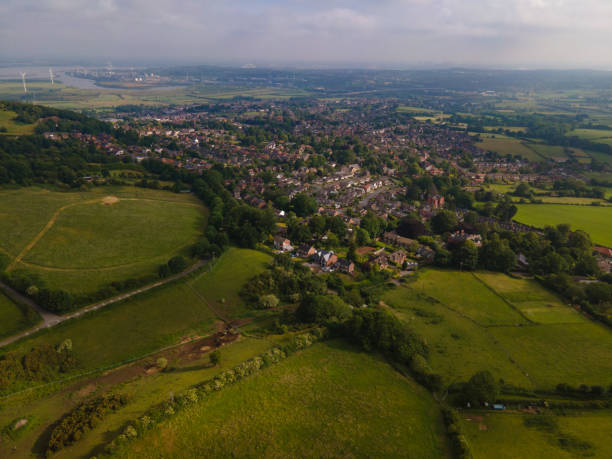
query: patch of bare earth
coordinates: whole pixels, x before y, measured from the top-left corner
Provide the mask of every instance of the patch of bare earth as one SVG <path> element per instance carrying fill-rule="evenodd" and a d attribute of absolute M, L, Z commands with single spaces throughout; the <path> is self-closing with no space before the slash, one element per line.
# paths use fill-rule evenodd
<path fill-rule="evenodd" d="M 111 205 L 115 204 L 120 201 L 118 200 L 120 199 L 115 196 L 107 196 L 102 199 L 102 205 L 110 206 Z"/>

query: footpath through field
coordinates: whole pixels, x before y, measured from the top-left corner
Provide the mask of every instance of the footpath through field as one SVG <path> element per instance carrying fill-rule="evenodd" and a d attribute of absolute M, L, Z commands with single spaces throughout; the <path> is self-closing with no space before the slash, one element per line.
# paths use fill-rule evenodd
<path fill-rule="evenodd" d="M 154 283 L 129 292 L 80 309 L 72 313 L 63 316 L 57 315 L 45 310 L 28 298 L 20 294 L 4 283 L 0 282 L 0 288 L 4 290 L 9 296 L 29 305 L 41 315 L 42 319 L 42 323 L 30 329 L 4 339 L 0 341 L 0 347 L 8 345 L 22 338 L 35 333 L 45 328 L 50 328 L 68 320 L 79 317 L 89 312 L 97 310 L 126 299 L 184 277 L 195 271 L 204 265 L 207 261 L 200 261 L 185 271 Z"/>

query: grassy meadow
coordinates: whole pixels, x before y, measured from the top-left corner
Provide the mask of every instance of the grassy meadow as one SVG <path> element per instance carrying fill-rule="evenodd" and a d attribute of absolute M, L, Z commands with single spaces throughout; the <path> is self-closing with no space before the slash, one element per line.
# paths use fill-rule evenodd
<path fill-rule="evenodd" d="M 2 109 L 0 107 L 0 135 L 19 135 L 30 134 L 34 132 L 34 124 L 28 124 L 20 123 L 13 120 L 17 115 L 16 113 L 11 111 Z M 1 128 L 6 128 L 6 132 L 4 129 Z"/>
<path fill-rule="evenodd" d="M 104 187 L 85 192 L 58 192 L 40 188 L 0 191 L 0 227 L 8 236 L 0 242 L 0 249 L 12 258 L 11 270 L 26 270 L 37 274 L 48 287 L 64 289 L 74 294 L 88 293 L 114 281 L 154 274 L 158 266 L 173 256 L 182 252 L 198 238 L 205 226 L 206 210 L 193 196 L 129 187 Z"/>
<path fill-rule="evenodd" d="M 154 429 L 146 436 L 133 442 L 118 457 L 236 457 L 390 457 L 399 455 L 417 458 L 439 458 L 447 455 L 440 413 L 431 396 L 422 388 L 393 370 L 383 359 L 354 349 L 338 342 L 319 343 L 284 361 L 209 397 Z"/>
<path fill-rule="evenodd" d="M 553 389 L 558 383 L 601 385 L 608 387 L 612 381 L 612 366 L 606 356 L 612 355 L 612 332 L 602 325 L 589 321 L 534 281 L 517 279 L 498 273 L 461 273 L 432 269 L 418 275 L 420 279 L 386 293 L 383 299 L 398 317 L 424 338 L 430 347 L 430 366 L 441 375 L 447 384 L 456 381 L 466 380 L 477 371 L 487 369 L 496 377 L 515 385 L 532 389 Z M 514 323 L 507 321 L 511 317 L 518 317 L 522 320 Z"/>
<path fill-rule="evenodd" d="M 27 317 L 22 309 L 18 306 L 2 292 L 0 290 L 0 337 L 10 336 L 32 325 L 32 320 Z"/>
<path fill-rule="evenodd" d="M 519 155 L 524 158 L 531 161 L 542 161 L 542 157 L 535 151 L 518 138 L 510 137 L 500 134 L 493 134 L 479 133 L 481 141 L 476 143 L 478 147 L 484 150 L 496 152 L 502 155 Z"/>
<path fill-rule="evenodd" d="M 245 280 L 263 270 L 269 257 L 261 252 L 231 248 L 219 258 L 212 270 L 206 267 L 186 279 L 165 285 L 71 321 L 67 321 L 53 328 L 44 330 L 33 336 L 11 345 L 8 349 L 24 351 L 38 344 L 56 344 L 70 338 L 74 346 L 74 353 L 79 363 L 78 372 L 89 371 L 137 357 L 162 347 L 177 343 L 186 337 L 209 333 L 220 314 L 230 319 L 234 316 L 229 311 L 244 309 L 243 301 L 236 295 L 228 295 L 223 309 L 212 309 L 206 298 L 216 299 L 218 293 L 217 286 L 233 291 L 238 291 Z M 237 263 L 249 266 L 243 271 L 249 275 L 234 276 Z M 194 286 L 208 282 L 209 289 L 203 288 L 199 293 Z M 228 278 L 232 279 L 226 284 Z"/>
<path fill-rule="evenodd" d="M 536 415 L 513 413 L 499 413 L 485 412 L 463 413 L 462 427 L 467 437 L 474 459 L 495 457 L 512 459 L 520 457 L 527 457 L 536 459 L 588 457 L 605 458 L 612 456 L 612 444 L 609 440 L 609 434 L 612 427 L 612 414 L 608 411 L 601 411 L 586 414 L 580 413 L 572 413 L 565 416 L 552 416 L 553 429 L 547 430 L 526 425 L 526 421 L 532 420 Z M 574 450 L 561 447 L 559 440 L 563 436 L 589 443 L 590 447 L 583 450 Z"/>
<path fill-rule="evenodd" d="M 594 243 L 600 244 L 608 246 L 612 246 L 612 233 L 609 229 L 612 224 L 612 208 L 608 207 L 588 206 L 579 206 L 544 204 L 517 204 L 518 211 L 514 219 L 519 222 L 541 228 L 548 225 L 555 225 L 565 223 L 571 224 L 574 231 L 578 229 L 589 233 Z"/>

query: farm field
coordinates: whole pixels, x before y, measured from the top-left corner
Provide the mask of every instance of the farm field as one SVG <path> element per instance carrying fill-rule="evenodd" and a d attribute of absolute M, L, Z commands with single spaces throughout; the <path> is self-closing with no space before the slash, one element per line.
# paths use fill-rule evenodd
<path fill-rule="evenodd" d="M 521 140 L 499 134 L 484 134 L 480 133 L 481 141 L 476 143 L 477 146 L 484 150 L 496 152 L 502 155 L 519 155 L 524 158 L 531 161 L 541 161 L 542 157 L 533 150 L 524 144 Z"/>
<path fill-rule="evenodd" d="M 73 351 L 79 363 L 78 372 L 89 371 L 118 363 L 175 343 L 186 337 L 210 332 L 219 316 L 210 308 L 203 295 L 197 293 L 193 285 L 205 279 L 210 279 L 210 285 L 218 285 L 220 279 L 226 279 L 231 276 L 235 265 L 242 262 L 249 264 L 250 276 L 262 271 L 268 258 L 265 254 L 248 250 L 231 249 L 222 255 L 210 271 L 205 268 L 185 279 L 160 287 L 74 320 L 68 321 L 11 345 L 5 349 L 25 351 L 38 344 L 56 345 L 66 339 L 72 339 Z M 242 300 L 237 296 L 233 297 L 228 296 L 225 307 L 238 309 L 243 306 L 231 304 Z M 227 289 L 240 290 L 242 280 L 238 278 L 231 281 Z M 204 295 L 208 294 L 207 290 L 202 290 Z"/>
<path fill-rule="evenodd" d="M 404 455 L 417 458 L 438 458 L 447 456 L 440 413 L 431 396 L 417 384 L 396 372 L 381 358 L 357 351 L 339 342 L 318 343 L 284 361 L 209 397 L 156 428 L 118 453 L 118 457 L 207 457 L 230 456 L 284 457 L 288 456 L 359 457 L 378 457 Z"/>
<path fill-rule="evenodd" d="M 4 217 L 0 222 L 0 230 L 4 230 L 8 236 L 0 243 L 0 248 L 12 258 L 9 270 L 26 270 L 39 276 L 44 284 L 51 288 L 60 288 L 78 295 L 92 292 L 113 281 L 156 274 L 157 267 L 173 256 L 182 252 L 199 237 L 205 225 L 206 210 L 194 197 L 153 190 L 125 187 L 104 187 L 85 192 L 56 192 L 40 188 L 0 191 L 0 212 Z"/>
<path fill-rule="evenodd" d="M 1 135 L 20 135 L 29 134 L 33 133 L 34 129 L 34 124 L 25 124 L 14 121 L 14 117 L 18 115 L 11 111 L 2 109 L 0 105 L 0 136 Z M 1 128 L 5 128 L 5 131 Z"/>
<path fill-rule="evenodd" d="M 31 320 L 27 318 L 21 308 L 8 298 L 4 293 L 0 291 L 0 337 L 10 336 L 33 325 Z"/>
<path fill-rule="evenodd" d="M 452 272 L 432 269 L 420 274 L 418 278 L 412 285 L 415 290 L 435 298 L 481 325 L 504 325 L 527 324 L 526 320 L 486 286 L 470 272 Z M 444 288 L 440 288 L 443 284 Z"/>
<path fill-rule="evenodd" d="M 542 196 L 536 196 L 535 198 L 543 203 L 548 204 L 558 204 L 581 205 L 590 205 L 595 202 L 602 206 L 608 206 L 611 204 L 609 202 L 601 199 L 595 198 L 571 197 Z M 515 202 L 520 202 L 521 198 L 519 197 L 514 197 L 511 199 Z"/>
<path fill-rule="evenodd" d="M 611 427 L 610 412 L 604 412 L 589 414 L 583 414 L 579 413 L 552 417 L 552 422 L 557 426 L 552 433 L 539 428 L 526 426 L 524 422 L 535 415 L 523 415 L 516 413 L 496 413 L 486 412 L 464 413 L 462 425 L 475 459 L 497 457 L 510 459 L 519 457 L 540 458 L 544 459 L 552 457 L 557 458 L 592 457 L 603 458 L 610 457 L 612 451 L 609 440 L 609 432 Z M 575 439 L 588 442 L 591 447 L 586 450 L 571 450 L 560 448 L 559 439 L 562 435 L 571 437 Z"/>
<path fill-rule="evenodd" d="M 459 380 L 466 380 L 477 371 L 487 369 L 496 377 L 512 384 L 533 389 L 551 389 L 561 382 L 577 385 L 584 384 L 607 386 L 611 383 L 612 365 L 607 357 L 612 354 L 612 332 L 603 326 L 584 318 L 534 281 L 517 279 L 498 273 L 475 273 L 476 284 L 460 276 L 468 274 L 438 270 L 430 270 L 424 273 L 425 282 L 418 280 L 386 293 L 383 299 L 401 320 L 409 324 L 414 331 L 425 338 L 430 347 L 430 366 L 441 375 L 447 384 Z M 484 321 L 475 322 L 468 311 L 449 304 L 449 298 L 470 298 L 475 309 L 481 308 L 484 313 L 491 311 L 492 317 L 500 317 L 500 312 L 491 308 L 488 297 L 477 294 L 484 289 L 506 299 L 504 306 L 513 313 L 516 309 L 528 319 L 518 326 Z M 463 292 L 452 294 L 455 283 L 465 286 Z M 437 280 L 429 285 L 426 281 L 428 276 Z"/>
<path fill-rule="evenodd" d="M 609 229 L 612 223 L 612 208 L 607 207 L 585 206 L 576 206 L 545 204 L 517 204 L 518 211 L 514 219 L 518 222 L 541 228 L 548 225 L 555 225 L 569 222 L 574 230 L 578 229 L 587 232 L 595 243 L 608 246 L 612 246 L 612 233 Z"/>
<path fill-rule="evenodd" d="M 30 421 L 27 430 L 14 440 L 4 436 L 0 442 L 0 456 L 5 457 L 11 454 L 22 456 L 31 451 L 37 454 L 44 454 L 44 448 L 40 439 L 45 437 L 46 429 L 80 402 L 96 394 L 112 391 L 116 391 L 129 397 L 130 402 L 126 407 L 108 416 L 73 446 L 53 456 L 58 458 L 89 457 L 98 453 L 97 449 L 104 445 L 110 433 L 120 429 L 126 422 L 137 418 L 172 392 L 178 393 L 235 365 L 264 352 L 272 346 L 275 341 L 285 339 L 281 336 L 274 336 L 273 341 L 243 338 L 222 347 L 222 362 L 216 367 L 209 366 L 209 351 L 199 352 L 195 355 L 179 348 L 162 353 L 175 370 L 170 372 L 146 371 L 156 357 L 117 370 L 101 377 L 81 381 L 63 390 L 47 395 L 43 398 L 29 398 L 25 396 L 15 396 L 3 401 L 3 408 L 0 412 L 0 430 L 19 417 L 24 417 Z"/>

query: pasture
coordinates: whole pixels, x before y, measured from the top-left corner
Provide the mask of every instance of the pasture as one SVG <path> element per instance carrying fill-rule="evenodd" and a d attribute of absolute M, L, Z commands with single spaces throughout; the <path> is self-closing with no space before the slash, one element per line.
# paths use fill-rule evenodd
<path fill-rule="evenodd" d="M 90 293 L 114 281 L 156 274 L 157 267 L 176 254 L 183 253 L 199 236 L 205 227 L 206 209 L 193 197 L 188 195 L 127 187 L 104 187 L 85 192 L 56 192 L 41 188 L 0 191 L 0 229 L 8 235 L 0 244 L 0 248 L 13 259 L 8 270 L 26 270 L 39 276 L 43 284 L 51 288 L 60 288 L 77 295 Z"/>
<path fill-rule="evenodd" d="M 25 124 L 14 121 L 14 119 L 17 115 L 16 113 L 8 110 L 5 110 L 0 107 L 0 135 L 19 135 L 30 134 L 34 132 L 34 124 Z"/>
<path fill-rule="evenodd" d="M 439 458 L 447 455 L 440 413 L 430 394 L 412 381 L 395 372 L 382 358 L 358 351 L 339 342 L 317 344 L 292 356 L 288 359 L 232 386 L 213 394 L 131 443 L 117 457 L 217 457 L 222 456 L 245 457 L 301 457 L 315 455 L 321 457 L 388 457 L 405 455 L 422 458 Z"/>
<path fill-rule="evenodd" d="M 608 246 L 612 246 L 612 233 L 609 229 L 612 225 L 612 208 L 608 207 L 559 205 L 549 204 L 517 204 L 518 211 L 514 219 L 518 222 L 541 228 L 566 223 L 571 224 L 573 230 L 583 230 L 589 234 L 594 243 L 600 244 Z"/>
<path fill-rule="evenodd" d="M 612 426 L 610 411 L 600 411 L 586 414 L 573 413 L 562 416 L 551 416 L 552 428 L 546 429 L 528 426 L 524 422 L 534 419 L 534 415 L 513 413 L 473 412 L 462 414 L 462 427 L 470 445 L 474 459 L 495 457 L 512 459 L 518 457 L 541 458 L 571 458 L 584 456 L 601 458 L 612 457 L 612 448 L 609 439 L 609 433 Z M 563 435 L 589 444 L 590 448 L 580 451 L 561 447 L 559 440 Z"/>
<path fill-rule="evenodd" d="M 210 292 L 205 288 L 195 290 L 194 285 L 206 283 L 211 286 L 217 286 L 231 279 L 223 288 L 237 292 L 246 278 L 261 272 L 270 257 L 259 252 L 231 248 L 221 256 L 212 269 L 205 268 L 185 279 L 165 285 L 73 320 L 65 322 L 56 327 L 44 330 L 12 345 L 7 349 L 24 351 L 38 344 L 57 344 L 66 339 L 72 339 L 74 353 L 80 364 L 77 372 L 89 371 L 118 363 L 175 343 L 186 337 L 210 332 L 219 313 L 231 319 L 231 314 L 224 314 L 224 310 L 213 310 L 207 302 L 206 297 L 216 298 L 217 291 Z M 227 295 L 227 301 L 223 306 L 229 310 L 244 308 L 240 297 Z M 240 263 L 248 265 L 248 277 L 242 276 L 234 277 L 234 267 Z"/>
<path fill-rule="evenodd" d="M 24 311 L 12 301 L 0 290 L 0 338 L 3 337 L 12 335 L 33 325 L 33 321 L 24 314 Z"/>
<path fill-rule="evenodd" d="M 499 134 L 487 134 L 479 133 L 481 141 L 476 143 L 477 146 L 483 150 L 496 152 L 502 155 L 507 155 L 509 154 L 513 156 L 518 155 L 530 161 L 541 161 L 542 157 L 535 151 L 519 139 Z"/>
<path fill-rule="evenodd" d="M 582 316 L 534 281 L 514 278 L 498 273 L 462 273 L 440 270 L 428 270 L 416 281 L 386 293 L 383 299 L 398 317 L 424 338 L 430 347 L 429 363 L 433 370 L 441 375 L 447 384 L 456 381 L 466 380 L 477 371 L 487 369 L 496 377 L 515 385 L 532 389 L 553 389 L 558 383 L 601 385 L 608 387 L 612 381 L 612 365 L 607 357 L 612 354 L 612 333 L 609 329 Z M 523 320 L 513 325 L 506 320 L 515 315 Z"/>

